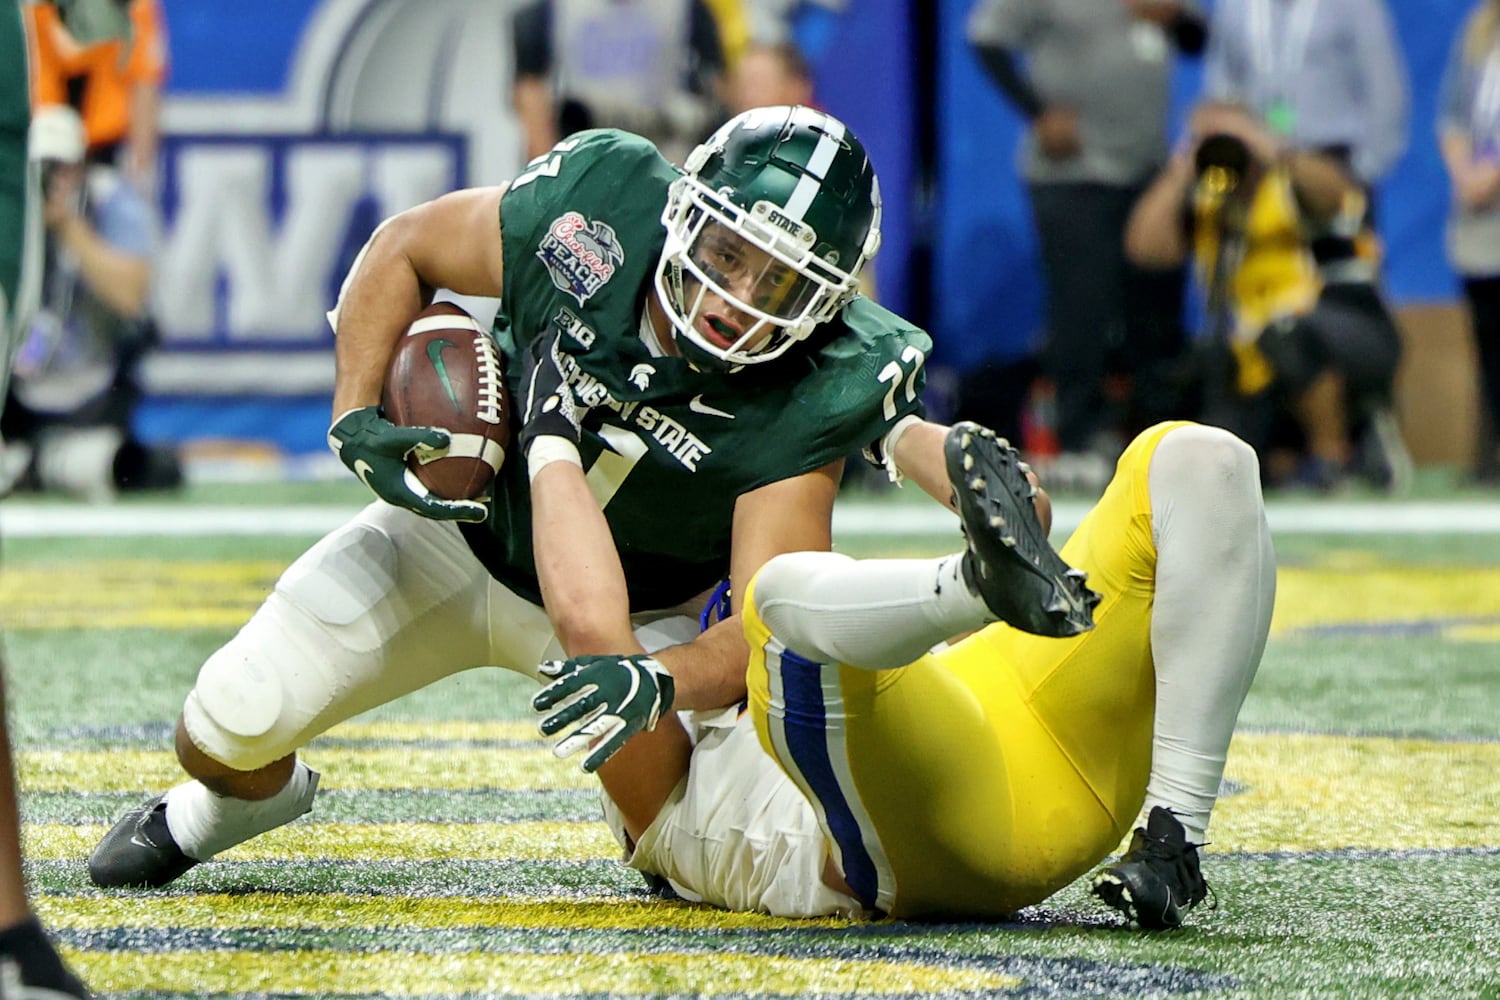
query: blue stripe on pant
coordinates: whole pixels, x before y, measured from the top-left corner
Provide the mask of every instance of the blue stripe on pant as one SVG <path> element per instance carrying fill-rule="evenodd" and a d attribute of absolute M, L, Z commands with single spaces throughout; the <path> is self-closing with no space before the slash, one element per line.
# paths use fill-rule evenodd
<path fill-rule="evenodd" d="M 839 852 L 845 880 L 863 904 L 877 909 L 878 879 L 875 865 L 864 842 L 863 834 L 840 784 L 829 754 L 827 716 L 823 678 L 824 666 L 786 649 L 780 655 L 780 671 L 785 712 L 782 722 L 786 745 L 792 757 L 791 765 L 801 776 L 802 782 L 820 805 L 830 834 Z M 841 732 L 837 741 L 843 745 Z"/>

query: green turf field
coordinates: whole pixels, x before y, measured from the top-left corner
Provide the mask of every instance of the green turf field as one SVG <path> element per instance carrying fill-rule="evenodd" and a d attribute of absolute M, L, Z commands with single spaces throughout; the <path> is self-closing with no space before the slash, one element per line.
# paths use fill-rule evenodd
<path fill-rule="evenodd" d="M 498 671 L 473 671 L 334 730 L 306 752 L 325 775 L 318 805 L 307 819 L 236 849 L 161 892 L 104 894 L 89 886 L 81 860 L 118 812 L 177 780 L 170 728 L 199 663 L 244 620 L 309 537 L 122 537 L 113 529 L 70 539 L 11 530 L 0 515 L 5 552 L 0 584 L 31 877 L 41 912 L 101 997 L 121 997 L 788 996 L 907 996 L 1500 997 L 1500 533 L 1279 535 L 1282 568 L 1274 633 L 1235 741 L 1205 863 L 1219 908 L 1194 912 L 1190 929 L 1158 936 L 1122 929 L 1076 886 L 1005 924 L 926 926 L 898 923 L 788 922 L 650 900 L 636 874 L 619 866 L 589 778 L 550 756 L 525 711 L 526 684 Z M 956 544 L 956 534 L 870 532 L 841 534 L 840 547 L 861 554 L 939 552 Z M 259 502 L 358 501 L 357 493 L 291 490 Z"/>

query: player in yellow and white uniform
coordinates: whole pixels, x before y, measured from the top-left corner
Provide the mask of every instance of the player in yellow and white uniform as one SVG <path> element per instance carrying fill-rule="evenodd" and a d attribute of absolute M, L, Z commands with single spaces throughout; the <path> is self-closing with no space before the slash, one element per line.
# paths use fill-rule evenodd
<path fill-rule="evenodd" d="M 1072 638 L 1043 638 L 998 622 L 949 647 L 942 640 L 993 619 L 972 568 L 992 562 L 996 536 L 1022 533 L 1001 494 L 1016 482 L 1010 449 L 970 424 L 947 435 L 948 465 L 971 542 L 970 551 L 936 560 L 855 560 L 828 551 L 782 554 L 761 568 L 742 604 L 751 649 L 749 718 L 696 725 L 691 760 L 649 825 L 632 831 L 612 803 L 630 799 L 633 781 L 661 781 L 660 775 L 603 771 L 609 814 L 634 867 L 666 877 L 680 893 L 720 905 L 796 916 L 862 910 L 909 918 L 958 919 L 998 917 L 1042 900 L 1101 862 L 1137 818 L 1146 816 L 1127 855 L 1095 876 L 1095 893 L 1146 927 L 1173 927 L 1207 892 L 1197 863 L 1238 711 L 1258 665 L 1269 627 L 1275 570 L 1253 451 L 1226 431 L 1175 422 L 1147 430 L 1127 449 L 1104 496 L 1061 552 L 1102 595 L 1093 630 Z M 611 657 L 582 657 L 558 669 L 563 687 L 606 685 L 618 674 L 671 697 L 657 672 Z"/>

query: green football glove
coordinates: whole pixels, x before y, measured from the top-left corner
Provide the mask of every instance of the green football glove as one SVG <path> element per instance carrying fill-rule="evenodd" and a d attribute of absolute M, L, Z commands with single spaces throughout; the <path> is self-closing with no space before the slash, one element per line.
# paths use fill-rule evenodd
<path fill-rule="evenodd" d="M 448 500 L 432 495 L 407 467 L 407 458 L 414 453 L 439 454 L 450 445 L 450 433 L 437 427 L 405 427 L 394 424 L 382 417 L 377 406 L 367 406 L 348 411 L 336 420 L 328 432 L 329 445 L 336 455 L 378 496 L 387 502 L 432 519 L 480 522 L 487 518 L 485 504 L 471 500 Z"/>
<path fill-rule="evenodd" d="M 555 744 L 554 753 L 562 758 L 592 745 L 594 749 L 582 763 L 583 771 L 593 772 L 618 751 L 630 737 L 643 730 L 653 730 L 662 714 L 670 709 L 674 698 L 674 683 L 669 671 L 654 657 L 640 654 L 630 656 L 594 655 L 542 662 L 538 671 L 553 681 L 532 698 L 533 709 L 545 715 L 538 727 L 544 736 L 553 736 L 568 730 Z"/>

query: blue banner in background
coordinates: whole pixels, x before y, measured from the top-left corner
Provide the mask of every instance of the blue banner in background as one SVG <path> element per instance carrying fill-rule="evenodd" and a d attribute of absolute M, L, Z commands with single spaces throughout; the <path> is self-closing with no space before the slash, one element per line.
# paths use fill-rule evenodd
<path fill-rule="evenodd" d="M 170 92 L 177 93 L 278 93 L 286 87 L 297 42 L 318 5 L 316 0 L 259 0 L 252 4 L 210 4 L 195 0 L 160 0 L 170 40 L 171 54 Z"/>
<path fill-rule="evenodd" d="M 1452 300 L 1459 296 L 1458 282 L 1447 261 L 1444 243 L 1445 222 L 1450 207 L 1450 187 L 1437 142 L 1438 93 L 1449 49 L 1474 5 L 1474 0 L 1387 0 L 1405 59 L 1411 92 L 1411 117 L 1408 148 L 1379 193 L 1380 230 L 1385 244 L 1387 289 L 1395 304 Z"/>
<path fill-rule="evenodd" d="M 522 166 L 520 132 L 508 105 L 511 72 L 508 18 L 518 0 L 274 0 L 250 5 L 162 0 L 172 49 L 172 72 L 163 119 L 163 253 L 156 286 L 164 349 L 150 367 L 151 393 L 139 420 L 147 439 L 252 438 L 288 454 L 323 452 L 332 374 L 332 342 L 323 317 L 354 254 L 382 218 L 452 187 L 505 181 Z M 861 136 L 879 172 L 885 201 L 884 246 L 874 268 L 879 298 L 900 313 L 929 300 L 937 363 L 957 368 L 1024 355 L 1042 338 L 1042 294 L 1029 202 L 1014 165 L 1021 124 L 984 75 L 962 36 L 972 0 L 849 0 L 816 64 L 819 102 Z M 1433 133 L 1437 88 L 1448 47 L 1473 0 L 1391 1 L 1414 90 L 1410 148 L 1380 194 L 1380 221 L 1387 248 L 1388 289 L 1396 303 L 1452 299 L 1457 289 L 1441 246 L 1449 192 Z M 936 107 L 919 107 L 912 18 L 937 18 Z M 919 187 L 917 136 L 926 117 L 936 116 L 937 172 L 929 205 Z M 1177 84 L 1179 113 L 1197 92 L 1198 71 L 1185 61 Z M 931 273 L 910 273 L 914 247 L 925 240 L 933 249 Z"/>
<path fill-rule="evenodd" d="M 489 0 L 321 0 L 281 0 L 253 5 L 209 5 L 163 0 L 173 60 L 164 112 L 160 191 L 163 221 L 154 306 L 162 341 L 143 371 L 148 395 L 138 415 L 138 430 L 147 440 L 256 440 L 275 453 L 324 455 L 334 369 L 332 335 L 324 317 L 360 248 L 383 219 L 455 188 L 509 179 L 523 164 L 519 128 L 505 103 L 510 77 L 509 20 L 512 3 Z"/>
<path fill-rule="evenodd" d="M 862 141 L 878 174 L 883 197 L 882 246 L 874 264 L 876 290 L 883 304 L 901 314 L 908 309 L 911 297 L 908 285 L 916 159 L 913 59 L 908 23 L 910 0 L 851 0 L 850 9 L 839 21 L 817 64 L 817 98 L 825 110 L 844 121 Z"/>

